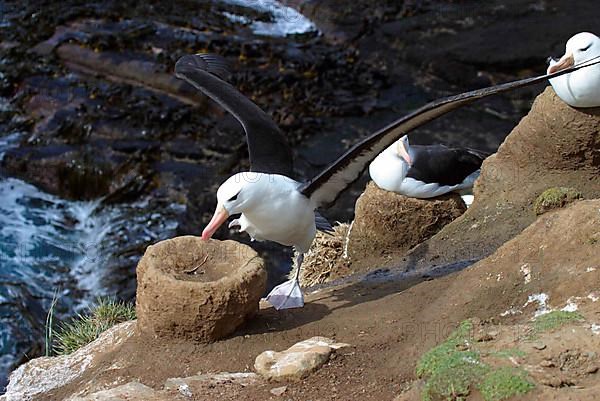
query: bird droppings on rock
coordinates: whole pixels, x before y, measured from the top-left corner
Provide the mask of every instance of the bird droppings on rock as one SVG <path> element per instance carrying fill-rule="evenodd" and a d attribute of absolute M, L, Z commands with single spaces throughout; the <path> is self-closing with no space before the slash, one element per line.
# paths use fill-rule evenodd
<path fill-rule="evenodd" d="M 231 333 L 243 323 L 257 313 L 260 299 L 266 289 L 266 273 L 263 260 L 248 246 L 232 241 L 202 241 L 199 237 L 185 236 L 163 241 L 149 247 L 138 265 L 137 310 L 139 331 L 154 336 L 190 338 L 199 341 L 208 342 L 217 340 Z"/>
<path fill-rule="evenodd" d="M 257 372 L 266 378 L 276 380 L 299 380 L 307 376 L 311 373 L 319 369 L 322 365 L 328 361 L 333 351 L 340 348 L 349 346 L 349 344 L 341 343 L 337 343 L 329 338 L 316 336 L 298 343 L 284 351 L 280 352 L 269 350 L 264 352 L 257 356 L 254 366 Z"/>

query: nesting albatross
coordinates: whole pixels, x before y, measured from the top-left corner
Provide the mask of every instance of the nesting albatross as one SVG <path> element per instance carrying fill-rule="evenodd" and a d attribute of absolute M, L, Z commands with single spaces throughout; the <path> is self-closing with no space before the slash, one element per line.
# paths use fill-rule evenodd
<path fill-rule="evenodd" d="M 277 309 L 302 307 L 304 302 L 298 279 L 303 256 L 308 250 L 316 234 L 317 222 L 321 220 L 315 213 L 316 208 L 331 205 L 344 190 L 360 177 L 371 161 L 381 152 L 408 132 L 446 113 L 484 97 L 541 82 L 549 78 L 577 70 L 578 65 L 553 74 L 525 79 L 465 93 L 432 102 L 401 118 L 359 142 L 308 182 L 300 182 L 291 178 L 291 154 L 280 131 L 272 120 L 262 110 L 223 79 L 225 71 L 221 60 L 213 55 L 199 54 L 182 57 L 175 65 L 175 74 L 206 94 L 236 117 L 245 130 L 249 149 L 251 172 L 237 173 L 225 181 L 217 190 L 217 205 L 214 215 L 202 234 L 203 239 L 208 240 L 230 215 L 240 214 L 239 218 L 231 222 L 230 226 L 237 226 L 256 240 L 268 240 L 295 247 L 298 252 L 298 268 L 294 278 L 274 288 L 266 299 Z"/>
<path fill-rule="evenodd" d="M 439 144 L 433 145 L 420 145 L 410 146 L 408 138 L 406 134 L 378 155 L 369 166 L 369 172 L 372 179 L 379 188 L 414 198 L 431 198 L 455 191 L 466 191 L 472 188 L 474 182 L 478 176 L 482 162 L 489 154 L 485 152 L 467 148 L 457 147 L 451 147 Z"/>
<path fill-rule="evenodd" d="M 558 96 L 568 104 L 574 107 L 600 107 L 600 63 L 591 67 L 550 79 L 550 82 Z M 600 37 L 586 31 L 575 35 L 567 41 L 565 54 L 558 60 L 550 58 L 550 63 L 547 72 L 550 74 L 575 65 L 583 65 L 587 60 L 600 58 Z"/>

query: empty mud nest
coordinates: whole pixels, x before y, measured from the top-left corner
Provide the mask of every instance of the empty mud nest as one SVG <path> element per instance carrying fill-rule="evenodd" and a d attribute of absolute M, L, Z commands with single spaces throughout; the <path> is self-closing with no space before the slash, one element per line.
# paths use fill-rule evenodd
<path fill-rule="evenodd" d="M 199 237 L 184 236 L 163 241 L 148 247 L 137 268 L 137 305 L 138 327 L 142 333 L 151 335 L 186 338 L 206 342 L 215 341 L 235 331 L 243 322 L 257 313 L 259 301 L 265 290 L 267 277 L 263 260 L 248 246 L 232 241 L 202 241 Z"/>

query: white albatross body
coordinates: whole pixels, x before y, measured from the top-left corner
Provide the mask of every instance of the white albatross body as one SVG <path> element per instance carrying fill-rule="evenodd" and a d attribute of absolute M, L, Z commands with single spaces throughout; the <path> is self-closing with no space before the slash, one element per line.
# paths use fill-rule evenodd
<path fill-rule="evenodd" d="M 239 231 L 247 233 L 253 240 L 262 241 L 269 240 L 288 246 L 293 246 L 301 253 L 307 252 L 316 234 L 316 228 L 314 211 L 315 207 L 310 200 L 299 192 L 300 183 L 283 175 L 248 172 L 234 174 L 221 185 L 217 192 L 217 200 L 227 211 L 230 216 L 241 213 L 240 217 L 230 223 L 230 227 L 239 226 Z M 228 200 L 236 194 L 236 200 Z"/>
<path fill-rule="evenodd" d="M 410 197 L 423 199 L 437 197 L 452 192 L 459 192 L 471 189 L 480 172 L 478 165 L 482 164 L 477 162 L 477 157 L 472 157 L 473 165 L 470 171 L 464 174 L 460 182 L 450 185 L 439 183 L 433 177 L 427 182 L 407 176 L 411 168 L 419 168 L 419 166 L 411 166 L 407 160 L 416 160 L 418 164 L 419 158 L 415 158 L 415 153 L 409 145 L 408 138 L 405 136 L 387 148 L 377 156 L 369 166 L 369 173 L 372 179 L 379 188 L 400 194 Z M 452 149 L 441 146 L 438 149 L 443 152 L 444 150 L 452 151 Z"/>
<path fill-rule="evenodd" d="M 297 264 L 301 265 L 304 253 L 308 251 L 316 235 L 317 227 L 315 220 L 315 204 L 298 190 L 302 184 L 284 175 L 252 172 L 241 172 L 232 176 L 221 185 L 217 192 L 217 207 L 212 219 L 203 231 L 202 236 L 204 240 L 210 239 L 214 233 L 231 215 L 240 214 L 240 217 L 230 222 L 229 228 L 238 227 L 239 232 L 246 232 L 252 240 L 263 241 L 273 241 L 286 246 L 293 246 L 299 253 Z M 304 306 L 304 299 L 299 283 L 299 268 L 295 278 L 287 281 L 275 287 L 266 298 L 277 310 Z"/>
<path fill-rule="evenodd" d="M 554 90 L 563 101 L 572 106 L 584 108 L 589 107 L 600 107 L 600 63 L 595 65 L 572 72 L 549 80 Z M 592 33 L 586 32 L 577 34 L 567 41 L 565 55 L 559 60 L 551 60 L 548 69 L 548 73 L 556 72 L 574 65 L 579 65 L 593 58 L 600 56 L 600 38 Z"/>

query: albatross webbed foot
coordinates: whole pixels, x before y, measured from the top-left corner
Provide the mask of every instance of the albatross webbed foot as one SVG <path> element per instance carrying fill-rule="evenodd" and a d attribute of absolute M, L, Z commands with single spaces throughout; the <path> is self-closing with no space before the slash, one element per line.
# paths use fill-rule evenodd
<path fill-rule="evenodd" d="M 297 265 L 298 267 L 294 278 L 283 283 L 277 286 L 267 295 L 266 300 L 273 305 L 276 310 L 296 308 L 304 307 L 304 298 L 299 283 L 299 274 L 304 255 L 300 253 L 297 259 Z"/>

